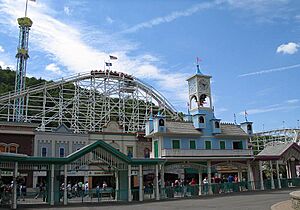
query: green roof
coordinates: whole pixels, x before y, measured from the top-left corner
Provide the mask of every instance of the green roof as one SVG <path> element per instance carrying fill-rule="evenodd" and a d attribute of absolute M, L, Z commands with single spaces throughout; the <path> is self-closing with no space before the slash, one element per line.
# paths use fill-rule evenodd
<path fill-rule="evenodd" d="M 4 153 L 0 153 L 0 161 L 14 162 L 25 163 L 49 164 L 55 164 L 60 165 L 67 164 L 76 160 L 80 158 L 90 152 L 99 147 L 102 148 L 128 164 L 134 165 L 134 164 L 138 165 L 143 164 L 155 164 L 159 163 L 164 162 L 164 160 L 158 159 L 132 159 L 128 157 L 110 145 L 101 140 L 98 140 L 93 143 L 90 144 L 71 154 L 66 157 L 61 158 L 53 157 L 43 157 L 29 156 L 20 154 Z"/>

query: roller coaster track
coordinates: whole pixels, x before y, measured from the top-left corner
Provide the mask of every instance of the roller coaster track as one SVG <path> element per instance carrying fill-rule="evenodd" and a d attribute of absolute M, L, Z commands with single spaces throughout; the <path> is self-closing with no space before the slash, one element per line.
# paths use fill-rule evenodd
<path fill-rule="evenodd" d="M 285 128 L 283 129 L 278 129 L 260 132 L 256 133 L 251 137 L 250 141 L 253 148 L 254 152 L 259 152 L 263 150 L 267 145 L 277 143 L 283 143 L 294 142 L 298 144 L 300 144 L 300 129 Z"/>
<path fill-rule="evenodd" d="M 178 115 L 176 110 L 172 104 L 158 91 L 153 87 L 145 83 L 136 77 L 122 73 L 123 72 L 94 70 L 87 73 L 82 73 L 55 81 L 48 82 L 35 86 L 28 87 L 27 89 L 19 94 L 10 93 L 0 96 L 0 121 L 13 121 L 14 117 L 14 100 L 25 97 L 24 112 L 22 119 L 25 122 L 39 123 L 38 130 L 45 131 L 50 131 L 63 123 L 72 129 L 76 133 L 82 133 L 92 131 L 102 131 L 109 121 L 117 121 L 124 132 L 136 132 L 144 129 L 145 122 L 148 118 L 151 111 L 154 113 L 160 112 L 166 116 L 173 119 L 178 119 Z"/>

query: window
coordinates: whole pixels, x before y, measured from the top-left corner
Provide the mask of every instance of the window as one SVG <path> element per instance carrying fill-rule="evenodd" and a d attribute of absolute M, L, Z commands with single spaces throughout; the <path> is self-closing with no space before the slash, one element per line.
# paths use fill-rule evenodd
<path fill-rule="evenodd" d="M 180 140 L 172 140 L 172 148 L 175 149 L 180 149 Z"/>
<path fill-rule="evenodd" d="M 190 149 L 196 149 L 196 141 L 194 140 L 190 140 Z"/>
<path fill-rule="evenodd" d="M 0 152 L 6 152 L 6 144 L 0 144 Z"/>
<path fill-rule="evenodd" d="M 65 149 L 63 148 L 59 148 L 59 157 L 64 157 L 65 155 Z"/>
<path fill-rule="evenodd" d="M 247 130 L 250 131 L 252 130 L 252 126 L 250 125 L 251 124 L 247 125 Z"/>
<path fill-rule="evenodd" d="M 158 152 L 159 154 L 158 147 L 158 141 L 156 141 L 158 140 L 154 141 L 154 157 L 157 158 L 158 158 Z"/>
<path fill-rule="evenodd" d="M 220 141 L 220 149 L 224 150 L 225 148 L 225 141 Z"/>
<path fill-rule="evenodd" d="M 150 149 L 149 148 L 145 148 L 144 151 L 144 158 L 150 158 Z"/>
<path fill-rule="evenodd" d="M 130 158 L 134 157 L 133 156 L 133 147 L 132 146 L 128 146 L 127 149 L 127 156 Z"/>
<path fill-rule="evenodd" d="M 220 128 L 220 123 L 219 122 L 215 122 L 215 128 Z"/>
<path fill-rule="evenodd" d="M 211 141 L 205 141 L 205 149 L 211 149 Z"/>
<path fill-rule="evenodd" d="M 12 153 L 17 153 L 17 147 L 13 145 L 14 146 L 10 146 L 9 148 L 9 152 Z"/>
<path fill-rule="evenodd" d="M 42 157 L 46 157 L 47 155 L 47 148 L 46 147 L 42 147 L 41 150 L 41 155 Z"/>
<path fill-rule="evenodd" d="M 233 142 L 233 149 L 243 149 L 243 145 L 242 141 L 237 141 Z"/>
<path fill-rule="evenodd" d="M 164 120 L 163 119 L 159 119 L 159 126 L 164 126 Z"/>
<path fill-rule="evenodd" d="M 204 123 L 205 121 L 203 116 L 200 116 L 199 119 L 199 123 Z"/>

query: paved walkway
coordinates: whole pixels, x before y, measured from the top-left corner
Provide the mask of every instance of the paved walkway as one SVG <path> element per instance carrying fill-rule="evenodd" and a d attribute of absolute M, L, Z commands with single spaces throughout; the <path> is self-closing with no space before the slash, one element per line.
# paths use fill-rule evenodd
<path fill-rule="evenodd" d="M 82 210 L 97 210 L 95 209 L 104 210 L 151 210 L 155 209 L 164 210 L 176 209 L 193 210 L 209 210 L 213 209 L 224 210 L 270 210 L 271 206 L 276 203 L 286 200 L 289 200 L 289 194 L 291 191 L 300 190 L 298 189 L 275 191 L 267 191 L 248 192 L 237 194 L 230 194 L 222 196 L 215 196 L 205 197 L 194 199 L 184 199 L 168 201 L 152 202 L 146 202 L 142 203 L 134 202 L 130 204 L 110 204 L 110 205 L 102 203 L 95 205 L 83 206 L 81 205 L 61 207 L 51 208 L 40 208 L 44 210 L 49 209 L 53 210 L 56 209 L 65 210 L 63 209 Z M 38 208 L 31 208 L 35 210 Z"/>

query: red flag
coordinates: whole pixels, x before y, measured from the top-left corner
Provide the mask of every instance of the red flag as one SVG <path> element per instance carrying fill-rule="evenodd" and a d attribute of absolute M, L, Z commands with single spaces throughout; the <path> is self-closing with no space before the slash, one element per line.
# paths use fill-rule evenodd
<path fill-rule="evenodd" d="M 202 59 L 201 59 L 198 57 L 197 56 L 196 61 L 198 65 L 200 61 L 201 63 Z"/>

